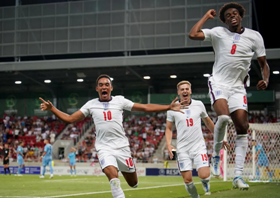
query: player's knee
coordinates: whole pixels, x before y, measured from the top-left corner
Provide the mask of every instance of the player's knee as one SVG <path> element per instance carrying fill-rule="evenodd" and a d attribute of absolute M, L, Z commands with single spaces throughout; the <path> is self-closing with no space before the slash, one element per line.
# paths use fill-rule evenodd
<path fill-rule="evenodd" d="M 226 115 L 222 115 L 218 116 L 218 118 L 219 122 L 227 124 L 227 122 L 230 120 L 230 116 Z"/>
<path fill-rule="evenodd" d="M 130 184 L 128 185 L 133 188 L 137 188 L 138 186 L 138 181 L 134 182 Z"/>
<path fill-rule="evenodd" d="M 247 130 L 249 129 L 249 123 L 248 122 L 245 122 L 238 124 L 235 126 L 237 134 L 240 135 L 247 134 Z"/>

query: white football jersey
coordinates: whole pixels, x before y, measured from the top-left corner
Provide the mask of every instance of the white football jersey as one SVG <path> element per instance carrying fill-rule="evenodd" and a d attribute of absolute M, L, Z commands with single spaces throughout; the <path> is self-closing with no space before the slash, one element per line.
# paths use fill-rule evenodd
<path fill-rule="evenodd" d="M 205 118 L 208 117 L 204 104 L 201 101 L 192 99 L 188 109 L 182 109 L 180 110 L 186 113 L 184 114 L 180 112 L 172 111 L 167 111 L 167 120 L 175 124 L 177 131 L 177 153 L 185 152 L 189 152 L 192 153 L 206 147 L 201 127 L 201 118 Z"/>
<path fill-rule="evenodd" d="M 226 27 L 216 27 L 211 29 L 202 29 L 205 37 L 205 41 L 210 41 L 214 49 L 215 56 L 215 60 L 212 73 L 214 81 L 221 84 L 232 86 L 236 86 L 245 85 L 249 86 L 249 76 L 248 72 L 250 71 L 251 60 L 255 52 L 258 57 L 266 56 L 265 48 L 263 39 L 259 32 L 247 28 L 243 28 L 243 33 L 237 33 L 229 31 Z"/>
<path fill-rule="evenodd" d="M 96 141 L 95 143 L 96 151 L 99 151 L 101 149 L 116 149 L 125 147 L 129 145 L 129 143 L 124 131 L 123 124 L 123 110 L 131 111 L 134 104 L 133 102 L 127 99 L 122 96 L 113 96 L 109 102 L 103 102 L 99 101 L 99 98 L 93 99 L 87 102 L 80 110 L 85 116 L 91 115 L 95 125 L 96 133 Z"/>

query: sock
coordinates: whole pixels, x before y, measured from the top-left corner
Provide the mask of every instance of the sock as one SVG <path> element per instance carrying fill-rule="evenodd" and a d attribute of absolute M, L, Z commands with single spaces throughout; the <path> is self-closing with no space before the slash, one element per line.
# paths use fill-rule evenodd
<path fill-rule="evenodd" d="M 21 169 L 23 168 L 19 167 L 18 168 L 18 174 L 22 173 L 21 172 Z"/>
<path fill-rule="evenodd" d="M 74 169 L 74 173 L 76 176 L 76 169 Z"/>
<path fill-rule="evenodd" d="M 245 135 L 237 135 L 236 139 L 235 148 L 235 155 L 236 153 L 235 162 L 235 177 L 240 176 L 242 176 L 244 165 L 248 143 L 247 134 Z"/>
<path fill-rule="evenodd" d="M 72 175 L 73 174 L 73 170 L 71 168 L 70 170 L 70 174 Z"/>
<path fill-rule="evenodd" d="M 53 167 L 52 166 L 48 166 L 50 167 L 50 174 L 53 174 Z"/>
<path fill-rule="evenodd" d="M 45 168 L 47 167 L 43 166 L 42 174 L 44 177 L 45 173 Z"/>
<path fill-rule="evenodd" d="M 272 177 L 272 172 L 270 170 L 268 173 L 270 180 Z"/>
<path fill-rule="evenodd" d="M 218 156 L 221 154 L 219 154 L 222 147 L 223 140 L 226 132 L 226 127 L 230 118 L 229 116 L 225 115 L 221 115 L 217 117 L 219 118 L 218 119 L 215 125 L 214 132 L 214 147 L 213 156 Z"/>
<path fill-rule="evenodd" d="M 10 175 L 10 171 L 9 166 L 7 169 Z"/>
<path fill-rule="evenodd" d="M 258 166 L 256 169 L 256 179 L 259 180 L 260 178 L 260 172 Z"/>
<path fill-rule="evenodd" d="M 113 198 L 125 198 L 125 196 L 122 189 L 121 190 L 120 181 L 118 178 L 114 178 L 110 180 L 111 191 L 113 196 Z"/>
<path fill-rule="evenodd" d="M 207 178 L 201 179 L 201 182 L 204 184 L 202 185 L 206 187 L 206 185 L 208 189 L 206 189 L 207 191 L 205 192 L 210 192 L 210 184 L 209 183 L 211 176 L 210 176 Z"/>
<path fill-rule="evenodd" d="M 6 175 L 6 169 L 8 168 L 4 168 L 4 172 Z"/>
<path fill-rule="evenodd" d="M 198 198 L 199 196 L 197 192 L 197 190 L 194 184 L 192 183 L 194 182 L 189 182 L 191 183 L 185 183 L 185 187 L 188 193 L 189 193 L 192 198 Z"/>

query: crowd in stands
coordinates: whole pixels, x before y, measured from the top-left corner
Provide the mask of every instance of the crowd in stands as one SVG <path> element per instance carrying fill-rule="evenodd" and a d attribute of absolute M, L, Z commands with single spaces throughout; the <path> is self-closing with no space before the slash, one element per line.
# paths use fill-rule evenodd
<path fill-rule="evenodd" d="M 54 116 L 46 116 L 42 117 L 32 116 L 30 117 L 26 116 L 22 117 L 18 116 L 12 116 L 4 115 L 3 118 L 0 118 L 0 145 L 8 143 L 11 151 L 12 151 L 12 156 L 11 160 L 16 160 L 16 152 L 17 146 L 20 141 L 24 141 L 23 153 L 24 151 L 24 157 L 26 161 L 38 161 L 40 155 L 43 151 L 44 144 L 43 141 L 45 138 L 49 138 L 51 143 L 55 142 L 55 138 L 64 128 L 66 123 L 61 122 Z"/>
<path fill-rule="evenodd" d="M 20 117 L 4 115 L 4 116 L 0 121 L 0 144 L 9 143 L 11 150 L 16 149 L 17 144 L 20 140 L 25 142 L 24 151 L 25 159 L 28 161 L 37 161 L 39 156 L 43 151 L 43 139 L 50 136 L 52 144 L 61 131 L 65 128 L 66 124 L 60 121 L 54 116 L 47 116 L 39 118 L 35 116 L 31 117 Z M 141 162 L 154 162 L 153 155 L 164 137 L 166 122 L 166 113 L 159 113 L 157 114 L 150 114 L 141 116 L 132 114 L 124 115 L 124 119 L 123 126 L 126 133 L 134 160 Z M 95 148 L 95 128 L 84 137 L 83 141 L 78 141 L 85 131 L 84 127 L 85 123 L 91 123 L 91 118 L 86 118 L 85 120 L 69 125 L 67 130 L 63 135 L 61 139 L 68 140 L 73 139 L 76 144 L 77 152 L 76 159 L 80 162 L 96 162 L 98 157 Z M 250 123 L 261 123 L 280 122 L 279 118 L 275 118 L 271 115 L 267 115 L 254 112 L 249 114 L 248 118 Z M 209 131 L 205 125 L 202 125 L 203 136 L 205 140 L 209 156 L 210 158 L 213 151 L 213 133 Z M 228 129 L 228 141 L 233 151 L 234 149 L 233 138 L 235 134 L 234 128 Z M 215 124 L 217 117 L 215 113 L 211 112 L 208 114 Z M 165 150 L 161 160 L 165 160 L 169 158 L 167 150 Z M 274 134 L 269 134 L 267 139 L 271 140 L 275 136 L 280 135 Z M 176 129 L 173 130 L 173 138 L 176 139 Z M 16 159 L 16 154 L 14 151 L 12 158 Z M 249 130 L 249 142 L 251 132 Z M 234 156 L 234 152 L 228 154 Z M 62 161 L 66 161 L 65 157 Z"/>

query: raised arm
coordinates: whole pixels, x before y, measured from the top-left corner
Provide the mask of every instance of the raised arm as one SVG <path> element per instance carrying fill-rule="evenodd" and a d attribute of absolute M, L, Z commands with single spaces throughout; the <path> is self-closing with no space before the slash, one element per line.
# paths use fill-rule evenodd
<path fill-rule="evenodd" d="M 189 38 L 193 40 L 204 40 L 205 38 L 204 34 L 201 29 L 202 29 L 203 26 L 208 19 L 214 19 L 214 16 L 216 16 L 216 11 L 214 9 L 210 9 L 198 22 L 194 25 L 189 34 Z"/>
<path fill-rule="evenodd" d="M 166 123 L 166 128 L 165 133 L 166 143 L 167 149 L 171 160 L 172 158 L 173 160 L 173 156 L 172 149 L 176 149 L 171 145 L 172 137 L 172 131 L 173 123 L 167 120 Z"/>
<path fill-rule="evenodd" d="M 270 73 L 270 69 L 266 59 L 266 56 L 262 56 L 264 57 L 259 57 L 257 58 L 259 65 L 260 66 L 263 80 L 260 80 L 257 85 L 257 89 L 259 90 L 263 90 L 267 88 L 268 86 Z"/>
<path fill-rule="evenodd" d="M 79 110 L 70 115 L 63 112 L 59 110 L 55 107 L 53 105 L 49 100 L 47 102 L 43 99 L 40 97 L 39 98 L 42 102 L 40 107 L 41 109 L 41 111 L 50 111 L 60 119 L 65 122 L 70 123 L 72 123 L 83 120 L 85 117 L 83 113 Z"/>
<path fill-rule="evenodd" d="M 146 104 L 134 103 L 133 108 L 132 106 L 132 111 L 155 112 L 166 111 L 168 110 L 179 111 L 183 113 L 185 113 L 180 110 L 182 108 L 184 108 L 184 104 L 183 106 L 184 101 L 180 103 L 176 103 L 177 99 L 178 100 L 177 96 L 172 102 L 170 105 L 166 105 L 150 104 Z"/>

